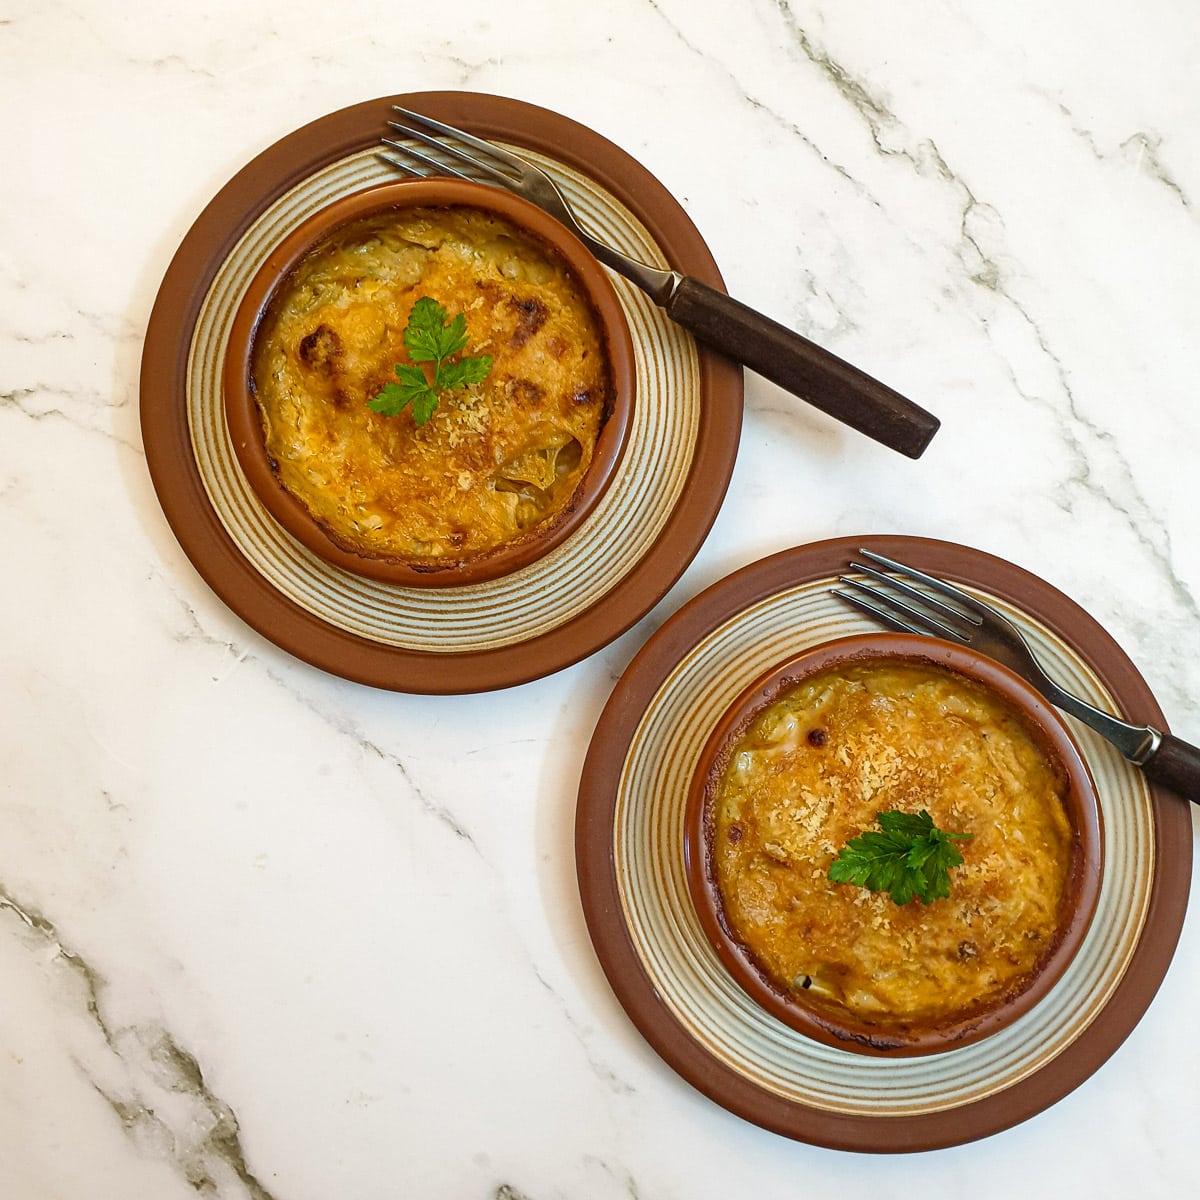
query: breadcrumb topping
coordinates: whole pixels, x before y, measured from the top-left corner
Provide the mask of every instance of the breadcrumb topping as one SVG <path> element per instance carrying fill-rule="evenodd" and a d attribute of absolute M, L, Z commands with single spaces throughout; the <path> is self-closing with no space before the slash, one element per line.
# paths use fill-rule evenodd
<path fill-rule="evenodd" d="M 344 548 L 377 557 L 420 561 L 461 560 L 537 534 L 569 507 L 589 467 L 613 395 L 606 347 L 588 298 L 561 255 L 508 221 L 480 209 L 404 209 L 351 224 L 302 260 L 277 293 L 256 337 L 253 373 L 266 444 L 281 481 Z M 365 406 L 394 376 L 394 366 L 409 361 L 402 337 L 414 303 L 424 295 L 467 317 L 470 355 L 492 355 L 492 370 L 483 382 L 444 396 L 428 422 L 417 427 L 409 409 L 394 417 L 379 416 Z"/>
<path fill-rule="evenodd" d="M 878 661 L 833 667 L 772 701 L 741 734 L 710 800 L 713 871 L 728 924 L 775 985 L 868 1019 L 931 1022 L 969 1014 L 1025 987 L 1055 940 L 1074 855 L 1074 836 L 1064 805 L 1065 775 L 1007 701 L 971 680 L 928 662 Z M 896 906 L 888 894 L 830 882 L 826 872 L 844 843 L 874 824 L 880 811 L 924 809 L 940 828 L 973 836 L 956 844 L 965 862 L 953 870 L 950 899 Z"/>

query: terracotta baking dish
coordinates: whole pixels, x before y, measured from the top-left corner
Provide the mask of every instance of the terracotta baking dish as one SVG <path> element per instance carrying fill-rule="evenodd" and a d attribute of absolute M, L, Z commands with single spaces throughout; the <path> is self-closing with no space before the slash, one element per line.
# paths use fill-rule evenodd
<path fill-rule="evenodd" d="M 501 577 L 532 563 L 563 543 L 588 518 L 614 477 L 628 438 L 635 392 L 634 354 L 629 328 L 620 303 L 604 269 L 569 232 L 541 210 L 511 194 L 482 185 L 451 179 L 426 179 L 385 183 L 334 201 L 282 236 L 252 278 L 233 318 L 222 374 L 225 413 L 236 456 L 248 483 L 273 518 L 306 547 L 332 565 L 379 582 L 415 587 L 443 587 L 473 584 Z M 264 419 L 252 377 L 256 343 L 271 303 L 300 261 L 343 229 L 379 214 L 415 209 L 481 210 L 513 223 L 563 260 L 595 316 L 609 370 L 610 396 L 587 470 L 567 503 L 547 522 L 500 545 L 475 554 L 445 554 L 426 557 L 374 552 L 340 538 L 282 483 L 278 466 L 265 445 Z"/>
<path fill-rule="evenodd" d="M 902 1056 L 930 1054 L 963 1046 L 995 1033 L 1020 1018 L 1054 987 L 1082 944 L 1099 898 L 1103 852 L 1100 812 L 1092 778 L 1075 741 L 1057 713 L 1023 681 L 1002 666 L 962 646 L 915 635 L 880 633 L 836 639 L 780 663 L 749 685 L 724 712 L 706 742 L 692 777 L 685 817 L 685 861 L 690 893 L 706 936 L 729 974 L 761 1007 L 788 1026 L 830 1046 L 864 1054 Z M 855 779 L 860 769 L 853 729 L 833 725 L 826 730 L 818 717 L 806 738 L 802 737 L 803 711 L 790 735 L 793 759 L 770 749 L 775 727 L 757 720 L 767 712 L 789 711 L 771 706 L 783 697 L 810 695 L 799 690 L 807 684 L 824 698 L 827 679 L 844 675 L 868 680 L 864 694 L 870 693 L 870 672 L 898 664 L 932 671 L 948 687 L 947 721 L 957 720 L 956 690 L 1010 714 L 1060 785 L 1070 837 L 1060 837 L 1066 873 L 1052 936 L 1037 943 L 1039 954 L 1033 969 L 998 993 L 947 1012 L 868 1011 L 829 991 L 812 988 L 812 976 L 782 978 L 765 964 L 774 948 L 763 942 L 762 955 L 753 943 L 755 934 L 736 931 L 719 879 L 717 854 L 750 853 L 740 827 L 732 831 L 728 815 L 718 851 L 718 810 L 725 785 L 734 755 L 743 754 L 741 770 L 753 770 L 758 756 L 777 773 L 800 769 L 806 755 L 839 755 L 842 763 L 831 772 L 833 780 Z M 890 935 L 895 924 L 897 960 L 903 952 L 900 938 L 932 925 L 933 905 L 950 905 L 950 900 L 912 901 L 901 916 L 889 895 L 828 881 L 827 872 L 833 856 L 827 845 L 808 860 L 779 848 L 780 862 L 769 859 L 777 850 L 772 842 L 753 870 L 762 872 L 761 896 L 792 896 L 775 916 L 786 946 L 797 945 L 806 927 L 813 946 L 822 945 L 819 927 L 805 923 L 806 912 L 788 890 L 788 870 L 821 878 L 815 889 L 844 889 L 838 905 L 857 900 L 846 912 L 874 913 L 875 930 L 883 920 Z M 990 770 L 984 735 L 955 733 L 958 742 L 941 742 L 940 717 L 929 725 L 930 745 L 961 745 L 963 737 L 980 746 L 980 771 Z M 827 829 L 833 827 L 850 800 L 815 797 L 808 791 L 805 799 L 825 815 Z M 1001 838 L 1004 849 L 1029 830 L 1003 828 L 1004 812 L 995 821 L 999 835 L 980 827 L 979 854 L 987 837 Z M 946 930 L 940 937 L 915 933 L 919 956 L 923 937 L 930 937 L 928 954 L 943 953 Z M 860 951 L 844 945 L 828 957 L 853 962 Z M 873 723 L 878 700 L 863 701 L 864 722 Z M 975 951 L 974 932 L 963 926 L 960 945 Z M 1006 923 L 1010 917 L 1002 908 L 982 920 Z M 928 768 L 928 777 L 955 779 L 955 773 Z M 787 795 L 792 782 L 785 779 L 770 795 Z M 970 863 L 971 841 L 956 843 Z M 922 795 L 922 774 L 917 768 L 914 796 Z M 939 798 L 931 781 L 928 802 L 933 809 Z M 887 747 L 870 751 L 876 758 L 893 753 Z M 896 749 L 903 755 L 916 753 L 911 744 Z M 735 886 L 731 873 L 726 884 L 732 896 Z M 874 931 L 864 923 L 863 942 Z M 974 964 L 960 968 L 967 980 Z M 800 883 L 800 894 L 814 886 Z M 915 962 L 910 948 L 905 962 Z"/>

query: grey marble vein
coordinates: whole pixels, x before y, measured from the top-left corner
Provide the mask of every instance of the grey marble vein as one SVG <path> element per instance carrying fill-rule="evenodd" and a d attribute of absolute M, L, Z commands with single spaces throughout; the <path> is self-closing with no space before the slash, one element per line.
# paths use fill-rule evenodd
<path fill-rule="evenodd" d="M 821 71 L 865 124 L 877 151 L 882 155 L 908 162 L 919 177 L 950 185 L 959 195 L 960 218 L 956 253 L 973 282 L 990 291 L 999 290 L 1003 269 L 984 245 L 983 228 L 1000 222 L 1000 215 L 994 207 L 980 200 L 969 185 L 953 168 L 932 138 L 913 140 L 904 124 L 887 105 L 826 52 L 817 48 L 796 20 L 789 6 L 781 0 L 779 9 L 785 16 L 798 46 L 807 59 Z"/>
<path fill-rule="evenodd" d="M 444 60 L 458 69 L 459 74 L 456 82 L 461 85 L 469 83 L 486 70 L 503 66 L 503 60 L 494 56 L 489 56 L 473 61 L 447 51 Z"/>
<path fill-rule="evenodd" d="M 816 47 L 800 25 L 785 0 L 778 0 L 778 6 L 804 55 L 825 74 L 839 93 L 864 121 L 880 154 L 907 159 L 921 175 L 939 180 L 957 190 L 962 202 L 956 252 L 972 283 L 998 296 L 1017 312 L 1030 331 L 1040 352 L 1053 367 L 1066 407 L 1065 421 L 1058 406 L 1052 406 L 1077 467 L 1063 484 L 1064 507 L 1070 508 L 1069 489 L 1080 487 L 1122 516 L 1134 539 L 1187 614 L 1200 618 L 1200 604 L 1172 567 L 1169 534 L 1138 486 L 1136 475 L 1110 433 L 1090 419 L 1071 385 L 1069 374 L 1029 308 L 1013 293 L 992 243 L 1003 243 L 1003 218 L 995 207 L 981 200 L 944 157 L 932 139 L 923 139 L 915 151 L 904 144 L 903 125 L 887 105 L 826 52 Z M 1162 140 L 1138 133 L 1121 145 L 1138 147 L 1150 174 L 1171 189 L 1186 209 L 1192 208 L 1188 197 L 1167 172 L 1156 152 Z M 1116 467 L 1125 504 L 1097 482 L 1091 470 L 1099 447 Z M 1096 156 L 1105 158 L 1091 135 L 1071 124 L 1076 133 L 1086 138 Z M 1036 399 L 1022 392 L 1026 400 Z"/>
<path fill-rule="evenodd" d="M 144 57 L 130 56 L 124 60 L 133 66 L 145 68 L 158 72 L 178 69 L 190 76 L 206 81 L 216 82 L 220 75 L 214 70 L 197 65 L 182 54 L 175 53 L 154 57 Z"/>
<path fill-rule="evenodd" d="M 66 406 L 72 403 L 87 412 L 96 412 L 97 406 L 88 402 L 88 397 L 98 396 L 94 391 L 51 386 L 38 382 L 0 393 L 0 403 L 15 409 L 25 416 L 35 421 L 59 417 L 78 427 L 85 427 L 69 413 Z M 43 398 L 49 402 L 41 406 L 32 403 L 37 398 Z M 90 427 L 95 433 L 100 430 Z"/>
<path fill-rule="evenodd" d="M 124 1131 L 136 1145 L 170 1160 L 195 1190 L 214 1194 L 227 1178 L 237 1178 L 250 1200 L 272 1200 L 271 1194 L 249 1168 L 241 1142 L 240 1129 L 234 1110 L 211 1090 L 197 1059 L 157 1023 L 115 1028 L 104 1013 L 104 995 L 108 982 L 82 955 L 66 946 L 53 923 L 17 900 L 0 885 L 0 911 L 8 911 L 35 936 L 40 946 L 66 965 L 81 984 L 88 1018 L 127 1073 L 127 1085 L 119 1091 L 110 1083 L 102 1083 L 78 1057 L 74 1061 L 91 1086 L 109 1105 Z M 171 1128 L 155 1110 L 154 1096 L 163 1093 L 182 1095 L 193 1102 L 193 1119 L 181 1128 Z"/>
<path fill-rule="evenodd" d="M 8 334 L 8 339 L 18 344 L 34 346 L 50 344 L 56 342 L 72 342 L 78 339 L 73 334 L 60 330 L 53 330 L 36 334 L 19 332 Z"/>
<path fill-rule="evenodd" d="M 630 1200 L 640 1200 L 641 1193 L 633 1176 L 622 1166 L 615 1165 L 606 1159 L 593 1156 L 590 1161 L 594 1162 L 603 1172 L 615 1181 Z"/>
<path fill-rule="evenodd" d="M 185 621 L 184 628 L 173 636 L 179 644 L 200 643 L 224 650 L 233 655 L 238 665 L 248 662 L 258 665 L 270 680 L 337 733 L 351 740 L 364 752 L 373 754 L 398 772 L 406 788 L 425 813 L 439 821 L 457 838 L 465 842 L 479 854 L 479 848 L 469 831 L 447 807 L 434 801 L 416 782 L 403 758 L 369 738 L 342 712 L 320 704 L 314 693 L 294 685 L 279 671 L 272 669 L 266 661 L 227 639 L 214 636 L 205 629 L 196 609 L 167 582 L 167 587 Z"/>
<path fill-rule="evenodd" d="M 1003 291 L 1002 295 L 1026 323 L 1042 355 L 1051 363 L 1065 406 L 1038 399 L 1021 390 L 1012 374 L 1014 386 L 1026 400 L 1047 407 L 1058 423 L 1061 434 L 1076 466 L 1060 485 L 1060 505 L 1069 513 L 1073 507 L 1071 492 L 1076 489 L 1085 492 L 1119 516 L 1150 565 L 1191 621 L 1200 620 L 1200 602 L 1173 567 L 1170 531 L 1154 511 L 1139 484 L 1137 476 L 1113 433 L 1091 419 L 1074 391 L 1068 372 L 1033 315 L 1015 296 Z M 1100 455 L 1114 468 L 1120 491 L 1101 481 L 1097 460 Z"/>
<path fill-rule="evenodd" d="M 649 6 L 671 30 L 688 51 L 705 59 L 709 68 L 721 72 L 738 92 L 741 99 L 755 110 L 768 116 L 826 166 L 854 188 L 857 193 L 881 211 L 883 206 L 866 185 L 849 171 L 847 167 L 831 158 L 800 126 L 751 93 L 733 71 L 702 51 L 670 18 L 657 0 L 649 0 Z M 785 4 L 779 3 L 780 10 L 793 28 L 798 28 L 792 15 Z"/>
<path fill-rule="evenodd" d="M 1134 165 L 1154 180 L 1164 185 L 1187 211 L 1194 212 L 1194 205 L 1186 191 L 1170 173 L 1159 153 L 1163 143 L 1163 136 L 1140 131 L 1135 133 L 1122 142 L 1120 148 L 1127 156 L 1133 155 Z"/>
<path fill-rule="evenodd" d="M 37 414 L 28 412 L 25 407 L 25 401 L 34 396 L 41 394 L 41 389 L 30 387 L 20 387 L 0 392 L 0 405 L 21 411 L 23 415 L 30 416 L 35 419 L 46 414 Z"/>
<path fill-rule="evenodd" d="M 232 1109 L 211 1091 L 195 1058 L 177 1045 L 165 1031 L 152 1027 L 126 1031 L 115 1048 L 124 1058 L 147 1061 L 156 1086 L 164 1092 L 186 1095 L 194 1101 L 195 1115 L 183 1129 L 174 1129 L 156 1112 L 152 1096 L 144 1101 L 137 1093 L 132 1099 L 91 1079 L 92 1086 L 109 1104 L 128 1136 L 139 1146 L 174 1161 L 189 1185 L 200 1193 L 218 1193 L 231 1178 L 236 1178 L 250 1200 L 272 1200 L 271 1194 L 247 1167 L 240 1140 L 240 1126 Z"/>
<path fill-rule="evenodd" d="M 843 164 L 835 160 L 797 123 L 787 118 L 765 103 L 748 94 L 743 94 L 743 98 L 755 109 L 770 116 L 796 140 L 838 176 L 853 187 L 860 196 L 877 209 L 882 211 L 884 206 L 879 198 Z"/>
<path fill-rule="evenodd" d="M 612 1092 L 619 1095 L 628 1095 L 635 1094 L 637 1090 L 633 1085 L 619 1076 L 613 1068 L 597 1059 L 588 1043 L 587 1033 L 579 1024 L 572 1013 L 566 1000 L 548 981 L 535 965 L 532 969 L 536 979 L 557 1004 L 570 1030 L 577 1040 L 594 1075 L 600 1081 Z"/>
<path fill-rule="evenodd" d="M 163 585 L 182 620 L 180 628 L 171 633 L 171 640 L 179 645 L 199 644 L 223 651 L 234 656 L 237 663 L 256 660 L 252 652 L 237 645 L 233 640 L 210 633 L 205 626 L 197 609 L 177 588 L 171 574 L 157 567 L 152 570 L 152 576 Z"/>
<path fill-rule="evenodd" d="M 465 842 L 478 853 L 480 852 L 475 840 L 466 828 L 446 806 L 435 802 L 416 782 L 402 759 L 397 755 L 385 749 L 373 741 L 364 737 L 359 737 L 359 743 L 363 749 L 376 755 L 396 770 L 410 792 L 427 814 L 437 819 L 459 839 Z"/>
<path fill-rule="evenodd" d="M 900 123 L 883 101 L 871 93 L 863 82 L 856 78 L 826 52 L 817 48 L 799 21 L 787 0 L 776 0 L 776 6 L 797 47 L 805 58 L 823 74 L 847 103 L 864 119 L 877 149 L 882 153 L 889 154 L 895 151 L 884 143 L 883 132 L 886 128 L 896 128 Z"/>
<path fill-rule="evenodd" d="M 361 751 L 375 755 L 398 773 L 406 788 L 424 812 L 438 821 L 457 838 L 470 846 L 477 854 L 481 853 L 472 835 L 449 808 L 437 802 L 419 786 L 402 757 L 370 738 L 342 712 L 320 705 L 314 694 L 293 687 L 277 673 L 268 669 L 268 674 L 273 682 L 285 688 L 293 698 L 339 734 L 353 741 Z"/>
<path fill-rule="evenodd" d="M 1051 100 L 1066 122 L 1072 134 L 1080 140 L 1097 160 L 1105 163 L 1117 160 L 1130 164 L 1142 175 L 1163 186 L 1183 208 L 1191 214 L 1196 213 L 1195 205 L 1182 185 L 1176 180 L 1167 167 L 1161 153 L 1165 138 L 1160 133 L 1137 129 L 1121 141 L 1115 150 L 1105 150 L 1094 132 L 1081 124 L 1068 106 L 1060 101 Z"/>
<path fill-rule="evenodd" d="M 10 411 L 32 422 L 52 424 L 56 422 L 88 434 L 96 435 L 144 459 L 144 449 L 138 442 L 120 433 L 103 419 L 115 410 L 127 406 L 125 401 L 107 404 L 95 404 L 92 399 L 100 397 L 98 392 L 35 384 L 0 391 L 0 412 Z"/>
<path fill-rule="evenodd" d="M 512 1185 L 507 1183 L 503 1183 L 498 1185 L 493 1194 L 493 1200 L 530 1200 L 526 1193 L 519 1190 Z"/>

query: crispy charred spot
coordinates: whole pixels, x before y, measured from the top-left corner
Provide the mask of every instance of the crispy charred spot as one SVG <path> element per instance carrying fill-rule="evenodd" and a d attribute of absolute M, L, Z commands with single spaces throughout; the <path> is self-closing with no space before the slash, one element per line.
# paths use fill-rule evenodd
<path fill-rule="evenodd" d="M 572 403 L 578 406 L 583 406 L 591 403 L 593 399 L 593 395 L 591 389 L 580 387 L 575 390 L 571 397 Z"/>
<path fill-rule="evenodd" d="M 301 339 L 298 345 L 298 356 L 303 364 L 311 370 L 327 375 L 331 374 L 343 356 L 344 350 L 340 337 L 335 330 L 322 323 Z"/>
<path fill-rule="evenodd" d="M 825 729 L 816 727 L 808 731 L 807 738 L 808 743 L 815 748 L 820 748 L 825 746 L 828 741 L 828 735 Z"/>
<path fill-rule="evenodd" d="M 849 1034 L 835 1026 L 821 1023 L 840 1040 L 849 1044 L 861 1046 L 869 1050 L 887 1052 L 902 1049 L 905 1045 L 903 1040 L 884 1036 L 853 1033 Z"/>
<path fill-rule="evenodd" d="M 542 301 L 534 297 L 522 299 L 513 297 L 509 299 L 510 306 L 516 311 L 518 318 L 517 328 L 509 340 L 510 347 L 515 350 L 524 346 L 543 326 L 548 318 L 548 310 Z"/>
<path fill-rule="evenodd" d="M 524 378 L 517 378 L 509 381 L 508 390 L 510 397 L 523 403 L 529 405 L 535 404 L 543 398 L 544 392 L 542 388 L 531 380 Z"/>
<path fill-rule="evenodd" d="M 977 946 L 972 942 L 968 940 L 962 940 L 958 946 L 958 957 L 960 961 L 966 962 L 978 957 L 979 952 Z"/>
<path fill-rule="evenodd" d="M 546 340 L 545 349 L 551 356 L 557 360 L 561 360 L 563 356 L 569 348 L 568 341 L 557 335 L 553 335 Z"/>
<path fill-rule="evenodd" d="M 736 845 L 742 840 L 743 832 L 739 826 L 735 824 L 731 824 L 728 829 L 728 839 L 731 844 Z"/>
<path fill-rule="evenodd" d="M 475 288 L 486 297 L 492 299 L 497 300 L 504 294 L 499 286 L 491 280 L 481 279 L 475 279 L 474 284 Z"/>

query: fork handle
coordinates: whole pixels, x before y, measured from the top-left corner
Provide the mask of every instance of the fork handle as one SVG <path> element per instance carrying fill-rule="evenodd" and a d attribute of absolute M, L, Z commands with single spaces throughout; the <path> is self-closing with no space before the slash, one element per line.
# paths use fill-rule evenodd
<path fill-rule="evenodd" d="M 1200 749 L 1170 734 L 1164 733 L 1156 750 L 1141 765 L 1143 772 L 1148 778 L 1169 788 L 1182 797 L 1200 805 Z"/>
<path fill-rule="evenodd" d="M 800 335 L 692 277 L 682 276 L 664 306 L 668 314 L 700 341 L 757 372 L 831 416 L 879 442 L 913 459 L 920 457 L 941 424 L 937 418 L 908 399 Z"/>

